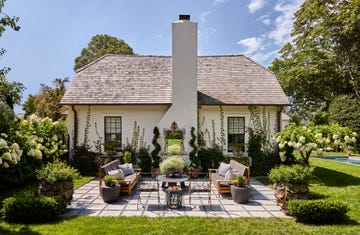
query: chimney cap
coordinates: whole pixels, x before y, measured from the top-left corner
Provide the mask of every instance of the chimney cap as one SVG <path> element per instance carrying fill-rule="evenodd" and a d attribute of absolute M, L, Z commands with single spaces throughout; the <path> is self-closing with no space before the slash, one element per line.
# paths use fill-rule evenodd
<path fill-rule="evenodd" d="M 190 15 L 180 14 L 179 16 L 179 20 L 190 20 Z"/>

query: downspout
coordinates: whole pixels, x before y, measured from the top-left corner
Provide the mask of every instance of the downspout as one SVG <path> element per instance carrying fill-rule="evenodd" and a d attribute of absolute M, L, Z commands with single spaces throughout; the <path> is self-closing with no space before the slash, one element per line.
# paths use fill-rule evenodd
<path fill-rule="evenodd" d="M 74 105 L 71 105 L 72 110 L 74 114 L 74 130 L 73 143 L 73 147 L 76 147 L 77 146 L 78 138 L 78 123 L 77 112 Z"/>
<path fill-rule="evenodd" d="M 276 120 L 277 118 L 276 123 L 276 133 L 281 131 L 281 116 L 283 108 L 283 106 L 278 106 L 277 112 L 276 115 Z"/>

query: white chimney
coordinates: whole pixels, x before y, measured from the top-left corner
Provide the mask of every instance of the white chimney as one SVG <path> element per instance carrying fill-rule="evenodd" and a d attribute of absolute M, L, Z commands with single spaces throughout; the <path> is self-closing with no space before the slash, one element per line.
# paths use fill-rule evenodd
<path fill-rule="evenodd" d="M 184 128 L 186 130 L 184 144 L 186 152 L 192 151 L 187 144 L 190 139 L 190 133 L 191 127 L 197 128 L 197 49 L 197 23 L 191 22 L 190 19 L 190 15 L 179 15 L 179 20 L 172 23 L 172 105 L 163 117 L 159 124 L 160 127 L 169 128 L 172 122 L 175 121 L 180 129 Z"/>

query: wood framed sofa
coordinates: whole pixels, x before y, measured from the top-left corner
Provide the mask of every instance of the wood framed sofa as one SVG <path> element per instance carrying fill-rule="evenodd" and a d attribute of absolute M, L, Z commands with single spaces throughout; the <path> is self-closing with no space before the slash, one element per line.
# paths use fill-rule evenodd
<path fill-rule="evenodd" d="M 134 189 L 136 184 L 140 182 L 141 174 L 141 169 L 137 168 L 138 169 L 134 169 L 134 172 L 130 174 L 124 176 L 124 178 L 118 180 L 121 186 L 120 188 L 120 192 L 126 192 L 130 197 L 132 190 L 133 189 Z M 103 182 L 103 178 L 105 175 L 109 175 L 109 172 L 115 170 L 119 169 L 119 166 L 121 166 L 121 164 L 119 160 L 114 160 L 104 165 L 99 167 L 99 190 L 101 195 L 101 186 Z"/>
<path fill-rule="evenodd" d="M 240 174 L 246 177 L 246 185 L 250 186 L 250 166 L 246 166 L 234 160 L 230 160 L 230 164 L 226 166 L 228 167 L 225 173 L 223 172 L 219 172 L 221 171 L 220 167 L 219 169 L 209 169 L 209 175 L 211 183 L 216 187 L 218 194 L 219 198 L 221 193 L 229 193 L 231 192 L 230 185 L 232 181 L 232 179 L 226 179 L 225 174 L 228 170 L 230 170 L 236 174 Z"/>

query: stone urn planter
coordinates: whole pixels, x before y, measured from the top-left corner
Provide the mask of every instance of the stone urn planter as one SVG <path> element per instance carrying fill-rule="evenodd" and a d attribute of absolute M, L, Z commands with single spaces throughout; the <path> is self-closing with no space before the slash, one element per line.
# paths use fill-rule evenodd
<path fill-rule="evenodd" d="M 231 195 L 234 202 L 242 204 L 247 203 L 249 199 L 250 195 L 250 188 L 248 186 L 238 187 L 231 185 Z"/>
<path fill-rule="evenodd" d="M 121 186 L 119 185 L 110 187 L 105 185 L 102 185 L 101 188 L 101 194 L 104 202 L 108 203 L 111 202 L 117 201 L 119 199 L 120 189 Z"/>
<path fill-rule="evenodd" d="M 53 183 L 49 183 L 45 181 L 41 181 L 38 188 L 38 194 L 41 196 L 46 196 L 50 197 L 52 196 L 58 198 L 62 205 L 62 211 L 66 210 L 67 205 L 70 205 L 74 191 L 73 181 L 69 181 L 57 181 Z"/>

